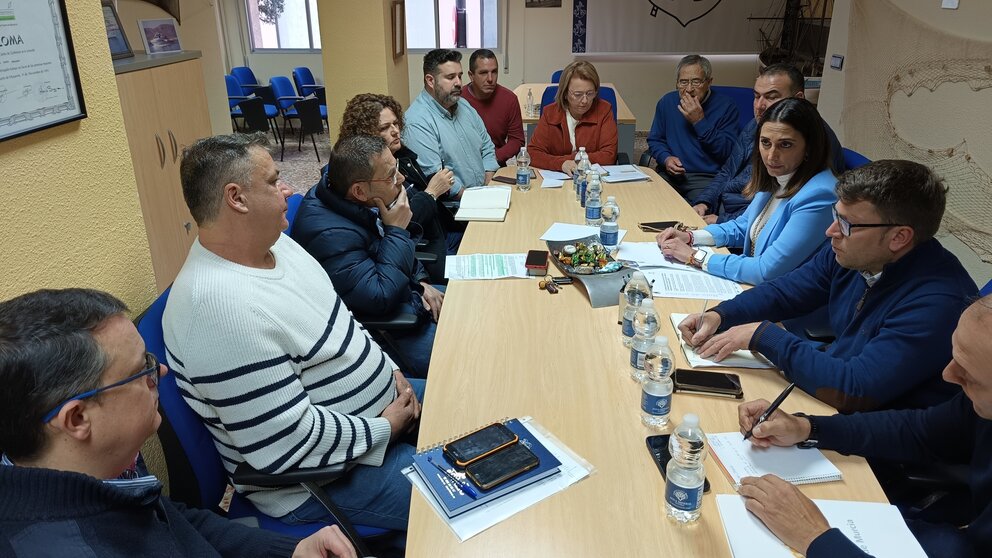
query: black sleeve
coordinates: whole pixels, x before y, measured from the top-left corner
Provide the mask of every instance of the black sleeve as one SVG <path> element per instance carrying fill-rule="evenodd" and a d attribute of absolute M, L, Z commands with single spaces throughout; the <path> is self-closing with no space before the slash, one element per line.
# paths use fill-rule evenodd
<path fill-rule="evenodd" d="M 298 543 L 298 539 L 285 537 L 272 532 L 239 524 L 221 517 L 211 511 L 189 508 L 178 502 L 166 502 L 166 505 L 172 505 L 222 556 L 234 558 L 262 558 L 291 557 Z"/>

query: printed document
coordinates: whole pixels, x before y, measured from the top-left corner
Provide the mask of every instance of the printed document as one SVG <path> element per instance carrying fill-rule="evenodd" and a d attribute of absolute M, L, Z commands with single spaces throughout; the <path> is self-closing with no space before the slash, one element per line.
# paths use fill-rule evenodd
<path fill-rule="evenodd" d="M 646 277 L 653 285 L 653 293 L 657 297 L 703 299 L 716 300 L 729 300 L 742 292 L 741 286 L 736 282 L 711 275 L 702 271 L 660 268 L 643 270 Z"/>
<path fill-rule="evenodd" d="M 453 280 L 496 279 L 515 277 L 522 278 L 529 277 L 525 266 L 526 254 L 472 254 L 464 255 L 446 256 L 445 267 L 445 278 Z"/>

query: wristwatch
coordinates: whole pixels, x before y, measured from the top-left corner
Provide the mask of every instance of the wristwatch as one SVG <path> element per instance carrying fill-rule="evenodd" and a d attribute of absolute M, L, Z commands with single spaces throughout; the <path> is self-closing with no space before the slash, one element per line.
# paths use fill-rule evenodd
<path fill-rule="evenodd" d="M 696 249 L 693 253 L 688 264 L 699 269 L 702 269 L 703 264 L 707 255 L 707 251 L 700 249 Z"/>
<path fill-rule="evenodd" d="M 810 431 L 806 440 L 796 444 L 797 447 L 804 449 L 816 448 L 818 445 L 818 429 L 817 424 L 813 417 L 801 412 L 793 413 L 794 416 L 807 419 L 810 425 Z"/>

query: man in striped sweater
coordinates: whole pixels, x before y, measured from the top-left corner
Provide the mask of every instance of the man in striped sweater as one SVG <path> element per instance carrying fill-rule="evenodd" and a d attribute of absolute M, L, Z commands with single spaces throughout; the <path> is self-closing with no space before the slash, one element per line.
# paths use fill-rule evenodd
<path fill-rule="evenodd" d="M 406 380 L 389 358 L 352 317 L 319 264 L 281 231 L 287 227 L 286 198 L 292 193 L 280 180 L 263 135 L 233 135 L 202 139 L 185 150 L 181 170 L 184 197 L 200 232 L 173 286 L 162 322 L 169 361 L 185 400 L 207 424 L 229 474 L 244 460 L 259 471 L 278 474 L 289 470 L 342 465 L 343 474 L 324 488 L 353 522 L 405 531 L 409 510 L 410 486 L 399 471 L 412 461 L 414 446 L 403 440 L 417 427 L 424 382 Z M 274 489 L 237 485 L 237 489 L 264 513 L 290 523 L 315 521 L 328 515 L 316 500 L 298 485 Z"/>

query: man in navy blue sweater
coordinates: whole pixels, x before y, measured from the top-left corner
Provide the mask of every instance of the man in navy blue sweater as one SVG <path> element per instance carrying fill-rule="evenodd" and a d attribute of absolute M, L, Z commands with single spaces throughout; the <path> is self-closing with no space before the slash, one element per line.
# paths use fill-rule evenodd
<path fill-rule="evenodd" d="M 739 126 L 738 109 L 730 98 L 711 90 L 712 70 L 710 63 L 706 58 L 698 55 L 689 55 L 681 59 L 676 68 L 676 90 L 665 94 L 657 104 L 654 120 L 647 139 L 648 149 L 658 163 L 658 170 L 668 182 L 674 186 L 685 199 L 692 200 L 713 178 L 731 152 Z"/>
<path fill-rule="evenodd" d="M 125 313 L 128 307 L 107 293 L 80 288 L 55 291 L 36 291 L 0 304 L 0 409 L 0 556 L 27 557 L 41 556 L 75 558 L 82 556 L 119 557 L 143 556 L 262 557 L 354 557 L 356 552 L 337 526 L 327 527 L 301 541 L 228 521 L 210 511 L 186 508 L 161 496 L 162 483 L 145 471 L 138 452 L 145 440 L 155 432 L 161 420 L 158 410 L 158 378 L 167 371 L 145 347 L 143 340 Z"/>
<path fill-rule="evenodd" d="M 759 122 L 767 109 L 779 101 L 788 97 L 804 98 L 804 77 L 798 69 L 789 64 L 772 64 L 763 69 L 756 79 L 754 87 L 754 118 L 737 135 L 731 152 L 716 175 L 703 190 L 690 200 L 694 209 L 708 224 L 719 223 L 734 219 L 746 210 L 751 200 L 742 195 L 743 190 L 750 180 L 752 169 L 752 155 Z M 824 127 L 830 143 L 833 167 L 838 173 L 844 170 L 842 147 L 832 129 L 824 122 Z"/>
<path fill-rule="evenodd" d="M 909 520 L 908 526 L 929 556 L 968 558 L 992 555 L 992 344 L 987 341 L 992 332 L 992 296 L 986 296 L 973 304 L 963 314 L 953 336 L 953 357 L 943 371 L 943 379 L 964 388 L 952 400 L 923 410 L 894 410 L 848 415 L 818 416 L 790 415 L 778 410 L 766 422 L 754 427 L 752 444 L 762 447 L 801 444 L 805 447 L 818 447 L 866 457 L 921 463 L 967 464 L 970 468 L 969 483 L 972 503 L 967 526 Z M 773 475 L 743 478 L 740 493 L 745 499 L 745 506 L 786 544 L 812 558 L 834 558 L 863 557 L 868 556 L 837 529 L 831 529 L 817 507 L 794 486 Z M 769 405 L 766 400 L 743 403 L 738 410 L 742 432 L 748 431 Z"/>
<path fill-rule="evenodd" d="M 761 352 L 804 391 L 846 413 L 884 408 L 923 408 L 944 401 L 954 394 L 953 388 L 940 380 L 940 371 L 951 355 L 950 334 L 968 301 L 977 294 L 977 287 L 955 256 L 932 237 L 938 230 L 947 197 L 941 181 L 928 167 L 909 161 L 887 160 L 874 162 L 844 174 L 838 179 L 834 221 L 825 232 L 831 241 L 805 264 L 778 279 L 757 286 L 701 314 L 693 314 L 680 324 L 681 335 L 704 357 L 719 361 L 740 348 Z M 772 323 L 809 314 L 826 306 L 836 339 L 826 350 Z"/>

